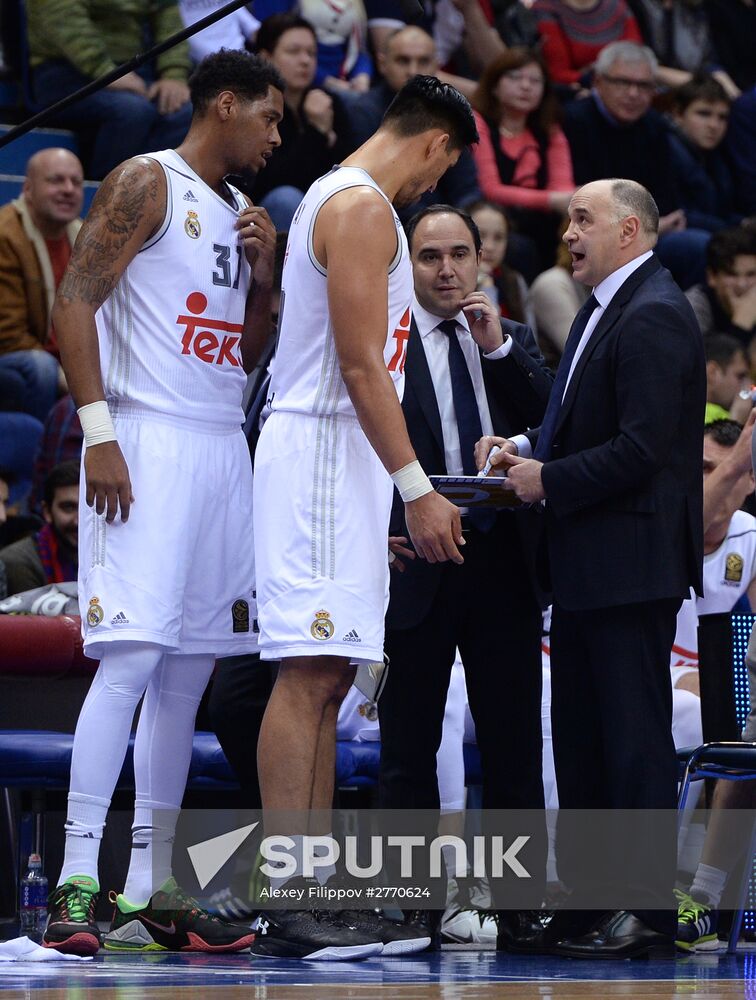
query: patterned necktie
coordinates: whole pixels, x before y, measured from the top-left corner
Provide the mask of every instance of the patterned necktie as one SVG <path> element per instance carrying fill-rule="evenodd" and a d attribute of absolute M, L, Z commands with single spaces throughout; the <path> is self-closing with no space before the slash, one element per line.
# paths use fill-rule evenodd
<path fill-rule="evenodd" d="M 449 347 L 448 357 L 453 401 L 459 437 L 463 472 L 467 476 L 475 476 L 477 472 L 474 456 L 475 445 L 483 435 L 479 409 L 470 371 L 457 334 L 457 323 L 453 320 L 446 320 L 437 326 L 446 335 Z M 470 521 L 479 531 L 490 531 L 495 521 L 495 512 L 490 510 L 478 510 L 471 508 L 469 512 Z"/>
<path fill-rule="evenodd" d="M 550 458 L 556 426 L 572 363 L 584 332 L 593 312 L 600 304 L 592 293 L 576 315 L 566 343 L 564 352 L 558 368 L 533 454 L 534 459 L 544 462 Z"/>

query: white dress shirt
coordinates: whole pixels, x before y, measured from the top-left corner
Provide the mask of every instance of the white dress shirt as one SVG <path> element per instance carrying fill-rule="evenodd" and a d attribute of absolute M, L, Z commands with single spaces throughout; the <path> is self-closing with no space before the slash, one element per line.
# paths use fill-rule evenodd
<path fill-rule="evenodd" d="M 451 380 L 448 361 L 449 349 L 448 336 L 437 327 L 445 319 L 427 312 L 414 297 L 412 311 L 425 353 L 440 413 L 447 473 L 453 476 L 464 475 L 458 429 L 454 409 Z M 483 435 L 491 435 L 493 431 L 490 413 L 485 389 L 479 348 L 473 340 L 465 314 L 461 311 L 453 318 L 457 325 L 457 336 L 466 360 L 477 399 Z M 505 358 L 510 353 L 512 344 L 511 337 L 507 337 L 503 345 L 484 357 L 494 360 Z"/>
<path fill-rule="evenodd" d="M 633 272 L 652 256 L 653 251 L 649 251 L 635 258 L 609 275 L 593 289 L 593 294 L 598 302 L 598 306 L 594 308 L 579 342 L 572 360 L 562 399 L 563 401 L 571 379 L 580 358 L 592 334 L 613 298 L 620 288 Z M 517 447 L 519 455 L 524 458 L 532 458 L 532 449 L 529 439 L 524 435 L 517 435 L 511 439 Z"/>

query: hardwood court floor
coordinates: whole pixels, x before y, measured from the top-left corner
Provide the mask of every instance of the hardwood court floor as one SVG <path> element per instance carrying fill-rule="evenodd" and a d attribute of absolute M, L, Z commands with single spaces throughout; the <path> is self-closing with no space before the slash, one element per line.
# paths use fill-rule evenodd
<path fill-rule="evenodd" d="M 504 956 L 491 952 L 447 951 L 421 959 L 378 959 L 360 963 L 308 963 L 252 959 L 248 956 L 170 955 L 166 954 L 143 956 L 100 955 L 88 963 L 0 964 L 0 1000 L 222 1000 L 495 1000 L 615 1000 L 622 997 L 643 1000 L 756 1000 L 756 952 L 746 951 L 733 957 L 722 954 L 686 956 L 676 960 L 600 963 Z"/>

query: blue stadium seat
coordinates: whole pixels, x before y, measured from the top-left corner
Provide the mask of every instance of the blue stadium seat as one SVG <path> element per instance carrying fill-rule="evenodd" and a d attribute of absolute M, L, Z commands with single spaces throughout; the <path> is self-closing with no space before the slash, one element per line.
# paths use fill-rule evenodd
<path fill-rule="evenodd" d="M 78 155 L 79 149 L 78 142 L 73 132 L 66 130 L 45 128 L 33 130 L 18 138 L 0 150 L 0 173 L 6 174 L 23 175 L 28 159 L 39 150 L 55 146 L 66 148 Z M 14 126 L 0 124 L 0 136 L 5 136 Z"/>

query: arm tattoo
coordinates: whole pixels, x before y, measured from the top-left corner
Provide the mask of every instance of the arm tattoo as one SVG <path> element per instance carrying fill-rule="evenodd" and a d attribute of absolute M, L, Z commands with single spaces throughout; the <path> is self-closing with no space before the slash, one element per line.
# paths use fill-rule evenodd
<path fill-rule="evenodd" d="M 113 290 L 123 270 L 118 263 L 119 254 L 148 214 L 152 215 L 157 207 L 160 193 L 159 180 L 154 168 L 136 160 L 109 175 L 99 188 L 87 218 L 76 241 L 71 258 L 58 290 L 59 297 L 70 302 L 80 301 L 98 308 Z"/>

